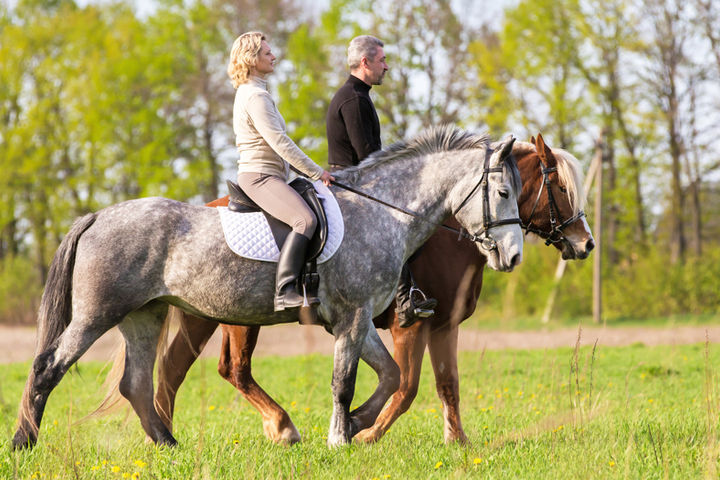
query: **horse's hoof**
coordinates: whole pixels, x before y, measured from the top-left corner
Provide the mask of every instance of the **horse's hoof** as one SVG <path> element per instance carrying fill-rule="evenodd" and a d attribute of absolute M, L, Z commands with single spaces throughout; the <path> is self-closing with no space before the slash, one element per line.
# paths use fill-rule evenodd
<path fill-rule="evenodd" d="M 368 444 L 377 442 L 381 438 L 382 434 L 373 428 L 368 428 L 359 432 L 353 439 L 356 443 L 364 443 Z"/>
<path fill-rule="evenodd" d="M 155 442 L 158 447 L 163 446 L 172 447 L 176 446 L 178 442 L 176 440 L 172 435 L 168 434 L 159 439 Z"/>
<path fill-rule="evenodd" d="M 37 439 L 36 437 L 29 436 L 19 429 L 15 434 L 12 441 L 12 446 L 13 450 L 32 449 L 36 443 Z"/>
<path fill-rule="evenodd" d="M 457 444 L 463 446 L 469 445 L 468 439 L 464 432 L 461 432 L 457 434 L 446 434 L 444 439 L 446 444 L 450 445 L 451 444 Z"/>
<path fill-rule="evenodd" d="M 275 428 L 265 429 L 265 434 L 268 439 L 277 444 L 290 446 L 301 441 L 301 437 L 294 425 L 284 428 L 278 432 Z"/>
<path fill-rule="evenodd" d="M 343 446 L 350 444 L 350 437 L 342 435 L 335 435 L 329 434 L 327 441 L 327 446 L 331 448 Z"/>

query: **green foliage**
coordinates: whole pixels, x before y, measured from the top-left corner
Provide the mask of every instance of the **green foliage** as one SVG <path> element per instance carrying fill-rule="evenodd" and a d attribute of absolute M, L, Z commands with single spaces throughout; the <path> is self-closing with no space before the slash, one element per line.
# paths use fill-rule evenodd
<path fill-rule="evenodd" d="M 305 152 L 318 164 L 327 166 L 327 143 L 325 137 L 325 118 L 328 106 L 335 90 L 327 86 L 339 83 L 335 80 L 348 71 L 343 63 L 331 61 L 333 44 L 343 44 L 343 38 L 338 36 L 346 24 L 342 17 L 341 12 L 347 1 L 333 1 L 329 10 L 323 13 L 316 25 L 304 24 L 289 35 L 286 47 L 286 55 L 291 65 L 287 81 L 280 83 L 278 91 L 280 97 L 279 108 L 286 122 L 291 136 Z"/>
<path fill-rule="evenodd" d="M 706 250 L 701 258 L 694 258 L 683 264 L 670 264 L 667 253 L 657 248 L 649 248 L 644 254 L 634 253 L 631 262 L 606 266 L 603 275 L 603 320 L 610 324 L 628 319 L 649 319 L 672 316 L 681 321 L 682 315 L 716 315 L 720 313 L 720 293 L 716 287 L 720 282 L 720 270 L 715 268 L 720 260 L 720 247 Z M 486 270 L 480 300 L 471 324 L 478 325 L 501 318 L 510 326 L 517 322 L 511 321 L 514 316 L 533 319 L 528 327 L 536 326 L 543 313 L 553 286 L 555 270 L 559 257 L 555 249 L 539 243 L 525 242 L 523 263 L 510 275 Z M 569 262 L 559 285 L 556 301 L 551 317 L 554 324 L 567 324 L 592 315 L 592 281 L 594 252 L 588 260 Z"/>
<path fill-rule="evenodd" d="M 35 313 L 38 307 L 38 302 L 42 292 L 38 272 L 33 266 L 31 261 L 22 256 L 8 256 L 0 261 L 0 324 L 30 324 L 35 323 Z"/>
<path fill-rule="evenodd" d="M 0 456 L 0 478 L 69 478 L 94 479 L 131 477 L 143 478 L 457 478 L 715 478 L 718 467 L 717 407 L 713 394 L 718 389 L 715 367 L 720 360 L 719 348 L 713 344 L 657 347 L 634 346 L 617 348 L 468 352 L 459 355 L 460 389 L 463 423 L 470 442 L 467 446 L 442 444 L 442 407 L 437 397 L 429 359 L 425 359 L 417 398 L 411 407 L 376 445 L 352 445 L 331 450 L 324 445 L 332 404 L 330 394 L 331 357 L 321 356 L 255 358 L 254 377 L 288 411 L 304 440 L 291 448 L 273 445 L 263 437 L 261 416 L 215 373 L 215 359 L 201 360 L 191 370 L 179 392 L 174 426 L 179 445 L 174 448 L 157 448 L 146 442 L 137 417 L 129 409 L 111 416 L 75 423 L 97 406 L 103 395 L 98 389 L 104 375 L 99 364 L 86 364 L 65 376 L 48 402 L 37 446 L 31 451 L 12 452 L 6 440 Z M 30 364 L 5 365 L 0 382 L 0 429 L 7 439 L 13 434 L 14 416 Z M 376 375 L 361 364 L 353 409 L 376 387 Z"/>

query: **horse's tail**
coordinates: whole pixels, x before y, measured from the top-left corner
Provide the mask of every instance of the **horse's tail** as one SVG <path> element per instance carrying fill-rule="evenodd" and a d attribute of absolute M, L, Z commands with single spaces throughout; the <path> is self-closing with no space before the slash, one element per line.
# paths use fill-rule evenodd
<path fill-rule="evenodd" d="M 71 320 L 73 271 L 78 243 L 81 236 L 96 220 L 98 214 L 90 213 L 76 220 L 58 248 L 51 264 L 41 301 L 38 314 L 38 329 L 35 356 L 46 350 L 62 333 L 67 327 Z"/>
<path fill-rule="evenodd" d="M 56 252 L 49 271 L 38 314 L 38 326 L 35 355 L 36 359 L 54 343 L 67 327 L 71 321 L 72 287 L 73 271 L 78 242 L 81 236 L 96 220 L 96 214 L 92 213 L 77 219 L 61 243 Z M 22 432 L 32 443 L 37 437 L 38 427 L 35 417 L 32 413 L 31 390 L 35 377 L 35 370 L 32 366 L 22 397 L 18 417 L 18 432 Z"/>

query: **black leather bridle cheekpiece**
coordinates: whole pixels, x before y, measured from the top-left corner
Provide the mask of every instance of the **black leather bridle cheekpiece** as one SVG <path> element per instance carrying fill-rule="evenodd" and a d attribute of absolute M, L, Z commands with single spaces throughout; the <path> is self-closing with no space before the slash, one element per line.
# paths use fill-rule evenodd
<path fill-rule="evenodd" d="M 501 161 L 501 166 L 491 168 L 489 165 L 490 155 L 488 151 L 486 151 L 481 178 L 475 186 L 461 203 L 452 213 L 454 217 L 459 210 L 463 208 L 480 187 L 481 188 L 483 199 L 483 228 L 478 232 L 473 234 L 442 225 L 442 227 L 459 233 L 458 239 L 465 238 L 474 242 L 480 243 L 482 248 L 487 251 L 497 250 L 497 243 L 488 231 L 492 228 L 505 225 L 518 224 L 522 226 L 522 222 L 520 218 L 512 218 L 490 221 L 490 214 L 489 189 L 489 173 L 502 173 L 505 160 Z"/>
<path fill-rule="evenodd" d="M 557 172 L 557 167 L 547 167 L 540 159 L 540 166 L 543 180 L 529 217 L 528 225 L 521 223 L 521 227 L 525 230 L 525 233 L 531 232 L 539 236 L 545 240 L 545 245 L 555 244 L 567 239 L 563 231 L 566 227 L 585 216 L 585 212 L 581 210 L 578 213 L 559 224 L 559 215 L 557 206 L 551 188 L 551 184 L 549 176 L 551 172 Z M 532 224 L 532 219 L 544 188 L 547 193 L 550 222 L 551 228 L 550 232 L 543 231 Z"/>

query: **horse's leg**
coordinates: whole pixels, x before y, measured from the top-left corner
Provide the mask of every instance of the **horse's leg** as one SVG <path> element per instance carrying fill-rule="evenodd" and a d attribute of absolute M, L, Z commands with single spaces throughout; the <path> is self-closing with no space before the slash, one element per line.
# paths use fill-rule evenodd
<path fill-rule="evenodd" d="M 435 376 L 437 393 L 443 405 L 444 423 L 444 437 L 446 443 L 457 442 L 463 444 L 467 443 L 467 438 L 461 424 L 459 409 L 459 382 L 457 358 L 458 326 L 448 324 L 444 328 L 434 331 L 429 344 L 429 351 Z"/>
<path fill-rule="evenodd" d="M 430 322 L 420 321 L 410 327 L 402 328 L 395 321 L 391 327 L 394 345 L 394 358 L 400 369 L 400 387 L 392 396 L 390 402 L 381 412 L 371 427 L 359 432 L 355 439 L 364 442 L 374 442 L 380 439 L 387 431 L 397 418 L 407 411 L 414 400 L 417 394 L 424 352 L 428 339 L 430 327 Z"/>
<path fill-rule="evenodd" d="M 126 346 L 124 371 L 119 386 L 120 393 L 128 399 L 137 414 L 146 433 L 156 444 L 176 445 L 176 441 L 155 409 L 153 402 L 153 370 L 156 354 L 158 341 L 163 327 L 163 320 L 167 311 L 167 305 L 159 302 L 152 302 L 140 309 L 130 313 L 118 327 L 125 339 Z"/>
<path fill-rule="evenodd" d="M 95 318 L 91 318 L 84 321 L 78 315 L 51 346 L 37 355 L 33 363 L 25 388 L 21 402 L 18 420 L 18 427 L 13 439 L 13 448 L 20 448 L 31 447 L 36 443 L 39 429 L 44 410 L 48 397 L 68 370 L 87 350 L 98 338 L 120 321 L 99 321 Z"/>
<path fill-rule="evenodd" d="M 400 371 L 397 365 L 385 347 L 376 330 L 371 328 L 368 333 L 362 349 L 361 358 L 373 368 L 378 375 L 378 387 L 366 402 L 351 413 L 353 431 L 358 432 L 372 425 L 386 402 L 397 390 L 400 384 Z"/>
<path fill-rule="evenodd" d="M 256 382 L 252 375 L 251 366 L 252 354 L 256 345 L 260 328 L 259 326 L 248 327 L 222 325 L 223 336 L 221 351 L 218 367 L 219 374 L 237 388 L 240 392 L 262 415 L 264 434 L 273 442 L 283 444 L 293 444 L 299 442 L 301 438 L 299 433 L 286 411 L 269 396 Z"/>
<path fill-rule="evenodd" d="M 349 410 L 354 394 L 359 359 L 369 329 L 373 327 L 369 312 L 362 308 L 358 308 L 354 313 L 355 318 L 338 321 L 333 327 L 333 333 L 335 337 L 332 385 L 333 399 L 333 408 L 327 442 L 330 447 L 342 445 L 350 443 L 352 437 L 356 432 L 352 431 L 352 425 Z M 336 319 L 338 314 L 333 315 Z"/>
<path fill-rule="evenodd" d="M 155 396 L 155 403 L 157 411 L 168 429 L 172 432 L 172 421 L 174 413 L 174 406 L 176 394 L 188 371 L 200 354 L 208 341 L 218 326 L 216 322 L 208 321 L 183 312 L 179 315 L 180 329 L 166 352 L 160 361 L 158 372 L 158 390 Z M 169 307 L 172 311 L 178 307 Z"/>

